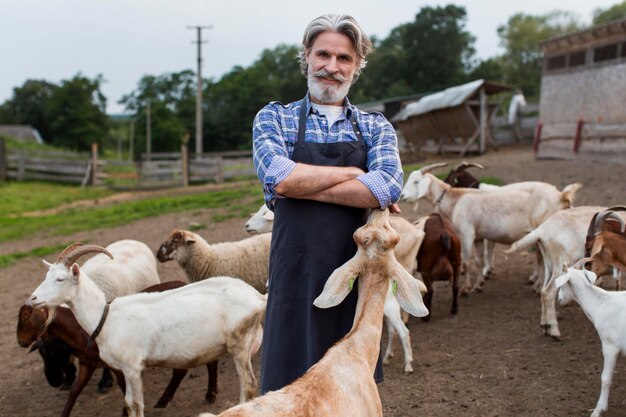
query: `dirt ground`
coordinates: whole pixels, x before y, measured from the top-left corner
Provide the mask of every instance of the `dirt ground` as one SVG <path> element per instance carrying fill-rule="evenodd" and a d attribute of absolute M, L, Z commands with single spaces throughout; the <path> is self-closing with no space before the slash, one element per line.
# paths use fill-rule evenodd
<path fill-rule="evenodd" d="M 531 272 L 533 256 L 526 254 L 506 257 L 498 246 L 494 278 L 487 282 L 484 292 L 460 299 L 457 317 L 449 316 L 450 290 L 446 283 L 438 283 L 433 303 L 433 317 L 428 324 L 413 318 L 409 324 L 415 361 L 413 375 L 402 374 L 402 352 L 397 347 L 395 361 L 385 368 L 385 380 L 379 387 L 386 417 L 420 416 L 433 417 L 466 416 L 496 417 L 513 416 L 588 416 L 598 398 L 602 365 L 601 346 L 594 329 L 577 305 L 559 308 L 562 339 L 557 342 L 543 335 L 539 326 L 540 301 L 524 283 Z M 59 416 L 68 393 L 48 386 L 42 371 L 42 363 L 38 354 L 30 354 L 16 344 L 15 329 L 18 308 L 44 277 L 46 269 L 39 259 L 28 258 L 0 271 L 0 416 Z M 513 146 L 468 159 L 483 163 L 488 169 L 479 175 L 498 177 L 507 182 L 538 180 L 549 182 L 560 188 L 576 181 L 585 185 L 577 194 L 576 205 L 607 205 L 626 204 L 626 186 L 623 180 L 626 166 L 604 164 L 579 164 L 565 161 L 535 161 L 529 146 Z M 213 224 L 210 219 L 215 210 L 195 210 L 138 221 L 129 225 L 59 238 L 39 237 L 0 245 L 0 254 L 75 240 L 85 240 L 104 245 L 123 238 L 134 238 L 143 241 L 156 250 L 173 227 L 188 228 L 195 223 L 208 226 L 200 232 L 210 243 L 245 238 L 244 218 Z M 182 383 L 174 399 L 165 410 L 152 407 L 169 381 L 169 370 L 150 368 L 144 372 L 146 416 L 192 416 L 204 411 L 217 412 L 235 404 L 238 397 L 238 382 L 232 361 L 228 356 L 219 361 L 219 399 L 213 404 L 205 404 L 204 397 L 207 376 L 204 368 L 195 368 Z M 123 396 L 117 388 L 105 394 L 95 393 L 99 370 L 78 399 L 72 416 L 118 416 L 123 408 Z M 617 366 L 606 417 L 626 416 L 626 364 L 622 359 Z M 177 264 L 159 264 L 161 280 L 186 279 Z M 419 212 L 413 212 L 410 205 L 401 205 L 404 217 L 413 221 L 431 209 L 427 203 L 421 203 Z M 260 355 L 256 355 L 254 365 L 258 376 Z M 452 165 L 459 160 L 448 158 Z"/>

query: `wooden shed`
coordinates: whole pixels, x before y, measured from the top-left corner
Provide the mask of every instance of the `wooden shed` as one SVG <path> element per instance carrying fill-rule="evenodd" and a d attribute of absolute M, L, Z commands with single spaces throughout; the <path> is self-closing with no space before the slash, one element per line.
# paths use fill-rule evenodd
<path fill-rule="evenodd" d="M 553 38 L 540 43 L 544 56 L 541 89 L 539 122 L 535 136 L 534 147 L 537 158 L 558 158 L 603 161 L 612 161 L 626 163 L 626 19 L 620 19 L 580 31 Z"/>
<path fill-rule="evenodd" d="M 511 87 L 490 82 L 480 79 L 462 85 L 451 87 L 442 91 L 427 95 L 415 102 L 408 104 L 398 113 L 391 120 L 401 132 L 408 147 L 415 150 L 434 150 L 439 153 L 448 151 L 459 152 L 463 155 L 471 151 L 481 153 L 486 151 L 488 146 L 497 147 L 490 133 L 490 125 L 501 102 L 490 101 L 489 97 L 495 94 L 511 91 Z"/>

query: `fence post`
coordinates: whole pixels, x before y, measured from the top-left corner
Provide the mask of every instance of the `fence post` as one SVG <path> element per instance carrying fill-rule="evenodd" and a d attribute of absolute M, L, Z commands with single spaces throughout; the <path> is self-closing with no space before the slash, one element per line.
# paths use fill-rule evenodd
<path fill-rule="evenodd" d="M 8 168 L 7 154 L 6 151 L 5 141 L 4 137 L 0 137 L 0 182 L 2 182 L 6 181 Z"/>
<path fill-rule="evenodd" d="M 93 186 L 97 185 L 98 163 L 98 144 L 96 143 L 92 143 L 91 148 L 92 158 L 92 170 L 91 174 L 92 178 L 91 185 Z"/>
<path fill-rule="evenodd" d="M 182 182 L 183 187 L 188 187 L 189 183 L 189 165 L 188 150 L 188 146 L 187 141 L 183 141 L 181 145 L 181 152 L 182 174 Z"/>
<path fill-rule="evenodd" d="M 18 167 L 17 180 L 19 181 L 23 181 L 25 176 L 26 164 L 26 156 L 25 156 L 23 151 L 18 151 Z"/>

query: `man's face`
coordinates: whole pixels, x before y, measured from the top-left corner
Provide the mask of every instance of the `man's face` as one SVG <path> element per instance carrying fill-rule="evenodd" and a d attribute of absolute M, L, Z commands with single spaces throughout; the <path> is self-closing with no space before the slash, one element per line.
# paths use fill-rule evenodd
<path fill-rule="evenodd" d="M 325 32 L 318 35 L 312 46 L 307 52 L 306 60 L 308 65 L 308 85 L 312 101 L 317 104 L 336 105 L 341 105 L 350 88 L 358 64 L 355 50 L 349 37 L 343 34 L 335 32 Z"/>

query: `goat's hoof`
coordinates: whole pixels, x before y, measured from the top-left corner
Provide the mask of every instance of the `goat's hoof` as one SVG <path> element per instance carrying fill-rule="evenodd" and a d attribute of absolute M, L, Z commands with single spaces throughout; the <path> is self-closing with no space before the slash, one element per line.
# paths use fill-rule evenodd
<path fill-rule="evenodd" d="M 412 367 L 412 366 L 408 365 L 410 366 L 405 366 L 404 371 L 403 371 L 405 375 L 412 374 L 414 371 Z"/>
<path fill-rule="evenodd" d="M 206 402 L 210 404 L 214 403 L 216 400 L 216 394 L 214 393 L 209 393 L 211 394 L 207 394 L 205 397 Z"/>
<path fill-rule="evenodd" d="M 561 339 L 560 335 L 549 335 L 552 340 L 559 342 L 561 341 Z"/>
<path fill-rule="evenodd" d="M 431 316 L 429 313 L 428 315 L 420 318 L 422 322 L 428 322 L 430 320 Z"/>
<path fill-rule="evenodd" d="M 481 286 L 482 287 L 477 287 L 473 288 L 471 292 L 474 293 L 482 293 L 483 291 L 483 287 Z"/>
<path fill-rule="evenodd" d="M 169 400 L 160 399 L 154 406 L 154 408 L 166 408 L 169 402 Z"/>

